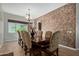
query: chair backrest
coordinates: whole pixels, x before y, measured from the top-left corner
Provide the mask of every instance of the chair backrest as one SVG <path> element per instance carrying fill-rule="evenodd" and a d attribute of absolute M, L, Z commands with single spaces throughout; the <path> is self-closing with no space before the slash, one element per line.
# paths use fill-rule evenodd
<path fill-rule="evenodd" d="M 46 31 L 45 35 L 45 39 L 48 40 L 50 40 L 52 37 L 52 32 L 50 31 Z"/>
<path fill-rule="evenodd" d="M 20 31 L 17 31 L 18 35 L 18 39 L 21 39 L 21 35 Z"/>
<path fill-rule="evenodd" d="M 58 47 L 58 42 L 60 38 L 60 31 L 55 31 L 57 32 L 53 33 L 52 38 L 50 41 L 50 49 L 52 50 L 56 50 Z"/>
<path fill-rule="evenodd" d="M 31 42 L 31 36 L 30 38 L 29 32 L 24 31 L 26 32 L 24 32 L 24 37 L 25 43 L 27 47 L 27 48 L 31 48 L 32 46 L 32 42 L 31 44 L 32 40 Z"/>
<path fill-rule="evenodd" d="M 23 43 L 25 43 L 24 36 L 24 32 L 23 31 L 19 32 L 21 33 L 21 35 Z"/>
<path fill-rule="evenodd" d="M 23 42 L 27 47 L 29 50 L 32 46 L 31 39 L 29 33 L 25 31 L 21 31 L 22 38 Z"/>
<path fill-rule="evenodd" d="M 36 40 L 41 41 L 42 40 L 42 36 L 43 32 L 41 31 L 37 31 L 36 34 Z"/>

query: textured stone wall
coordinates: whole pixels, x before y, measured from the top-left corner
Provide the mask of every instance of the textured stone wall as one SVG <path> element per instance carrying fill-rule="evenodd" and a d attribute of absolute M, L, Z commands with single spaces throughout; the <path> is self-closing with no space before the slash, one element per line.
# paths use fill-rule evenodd
<path fill-rule="evenodd" d="M 61 30 L 61 37 L 60 35 L 61 39 L 60 38 L 59 43 L 64 45 L 67 46 L 75 48 L 76 32 L 76 4 L 72 3 L 68 3 L 70 4 L 67 4 L 53 11 L 49 12 L 49 13 L 42 16 L 38 18 L 36 18 L 38 24 L 38 22 L 41 22 L 42 23 L 42 27 L 43 35 L 45 35 L 45 32 L 48 31 L 52 31 L 54 34 L 54 32 L 59 30 L 60 32 Z"/>

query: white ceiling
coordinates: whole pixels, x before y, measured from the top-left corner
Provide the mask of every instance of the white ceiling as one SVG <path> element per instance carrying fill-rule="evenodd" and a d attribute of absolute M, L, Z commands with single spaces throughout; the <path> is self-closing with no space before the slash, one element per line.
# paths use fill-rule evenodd
<path fill-rule="evenodd" d="M 5 12 L 11 13 L 17 15 L 24 16 L 25 17 L 26 16 L 26 12 L 29 7 L 31 15 L 31 19 L 32 19 L 36 18 L 47 13 L 60 7 L 68 3 L 4 3 L 3 2 L 2 7 Z"/>

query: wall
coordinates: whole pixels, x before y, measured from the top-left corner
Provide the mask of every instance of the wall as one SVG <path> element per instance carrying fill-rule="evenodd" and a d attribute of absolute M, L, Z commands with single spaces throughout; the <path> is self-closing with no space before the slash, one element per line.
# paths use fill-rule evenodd
<path fill-rule="evenodd" d="M 79 49 L 79 3 L 77 3 L 76 6 L 76 48 Z"/>
<path fill-rule="evenodd" d="M 12 41 L 17 40 L 17 34 L 15 33 L 8 33 L 8 19 L 16 20 L 21 21 L 26 21 L 26 18 L 22 16 L 15 15 L 10 13 L 4 12 L 4 10 L 2 10 L 2 5 L 0 3 L 0 29 L 1 27 L 0 32 L 0 43 L 1 43 L 7 41 Z M 32 20 L 31 22 L 33 22 Z M 0 44 L 0 45 L 1 45 L 2 44 Z"/>
<path fill-rule="evenodd" d="M 22 21 L 26 21 L 25 17 L 20 16 L 11 14 L 6 12 L 5 11 L 3 15 L 4 17 L 4 41 L 10 41 L 17 40 L 17 34 L 15 33 L 8 33 L 8 19 L 17 20 Z"/>
<path fill-rule="evenodd" d="M 45 34 L 46 31 L 52 31 L 54 33 L 55 31 L 61 31 L 61 36 L 60 36 L 61 37 L 61 40 L 59 40 L 59 43 L 66 46 L 73 47 L 73 48 L 75 47 L 75 39 L 77 38 L 75 37 L 76 35 L 75 34 L 76 34 L 76 4 L 73 4 L 73 3 L 72 4 L 67 4 L 67 5 L 65 5 L 53 11 L 49 12 L 48 14 L 46 14 L 40 17 L 35 19 L 37 23 L 40 22 L 42 23 L 42 31 L 43 31 L 43 34 Z M 37 26 L 36 26 L 37 27 Z M 43 36 L 44 36 L 44 35 Z"/>
<path fill-rule="evenodd" d="M 1 3 L 0 6 L 0 49 L 3 43 L 3 38 L 4 40 L 3 35 L 3 22 L 2 13 L 3 11 L 1 7 Z"/>

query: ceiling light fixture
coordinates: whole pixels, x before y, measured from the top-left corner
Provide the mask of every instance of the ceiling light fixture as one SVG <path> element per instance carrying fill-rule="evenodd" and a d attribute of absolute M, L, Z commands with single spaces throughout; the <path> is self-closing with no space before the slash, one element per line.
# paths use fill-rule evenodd
<path fill-rule="evenodd" d="M 30 23 L 30 9 L 28 9 L 26 13 L 26 18 Z"/>

